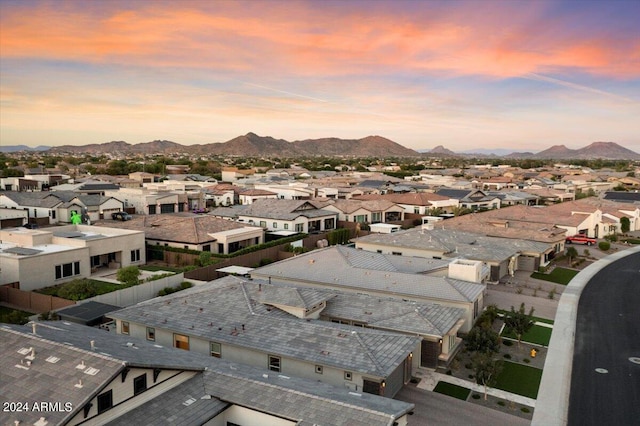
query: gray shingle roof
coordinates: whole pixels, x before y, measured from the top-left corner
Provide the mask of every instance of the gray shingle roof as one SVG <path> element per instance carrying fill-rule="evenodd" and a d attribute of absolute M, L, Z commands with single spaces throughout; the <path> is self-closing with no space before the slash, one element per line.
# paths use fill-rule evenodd
<path fill-rule="evenodd" d="M 330 247 L 310 252 L 256 269 L 250 274 L 254 277 L 280 279 L 302 283 L 311 283 L 322 284 L 328 287 L 358 289 L 396 295 L 404 295 L 435 300 L 466 302 L 471 302 L 477 299 L 484 289 L 484 285 L 467 282 L 443 277 L 391 271 L 388 269 L 358 268 L 351 265 L 342 248 Z M 382 265 L 386 264 L 385 256 L 377 253 L 363 252 L 367 255 L 373 256 L 372 263 L 379 261 Z M 351 249 L 352 256 L 364 256 L 357 250 Z"/>
<path fill-rule="evenodd" d="M 22 192 L 6 191 L 1 194 L 15 202 L 18 206 L 47 208 L 52 208 L 63 203 L 60 199 L 54 197 L 48 192 Z"/>
<path fill-rule="evenodd" d="M 389 375 L 408 355 L 418 343 L 418 339 L 408 336 L 359 328 L 355 329 L 330 323 L 317 321 L 310 322 L 282 314 L 278 311 L 257 303 L 261 296 L 260 285 L 230 275 L 203 285 L 164 297 L 154 299 L 111 313 L 109 317 L 199 337 L 206 340 L 219 342 L 310 362 L 382 377 Z"/>

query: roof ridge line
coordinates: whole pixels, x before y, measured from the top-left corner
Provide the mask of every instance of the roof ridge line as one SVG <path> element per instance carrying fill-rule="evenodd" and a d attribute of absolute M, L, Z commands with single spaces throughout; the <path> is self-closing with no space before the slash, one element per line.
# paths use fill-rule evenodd
<path fill-rule="evenodd" d="M 352 334 L 354 334 L 356 338 L 363 348 L 365 353 L 371 360 L 376 367 L 378 371 L 382 372 L 383 368 L 382 367 L 377 360 L 357 331 L 352 331 Z"/>

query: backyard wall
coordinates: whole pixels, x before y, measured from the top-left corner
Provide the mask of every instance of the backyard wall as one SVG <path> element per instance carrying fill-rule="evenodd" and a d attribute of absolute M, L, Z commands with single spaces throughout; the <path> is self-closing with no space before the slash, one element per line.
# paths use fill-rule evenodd
<path fill-rule="evenodd" d="M 79 303 L 90 301 L 96 301 L 102 303 L 123 307 L 131 306 L 143 301 L 157 297 L 159 291 L 166 287 L 178 287 L 184 280 L 184 274 L 181 273 L 171 276 L 119 290 L 113 292 L 92 297 L 78 302 Z"/>
<path fill-rule="evenodd" d="M 30 312 L 42 313 L 58 309 L 75 304 L 76 302 L 58 297 L 20 290 L 9 286 L 0 286 L 0 301 L 18 309 Z"/>

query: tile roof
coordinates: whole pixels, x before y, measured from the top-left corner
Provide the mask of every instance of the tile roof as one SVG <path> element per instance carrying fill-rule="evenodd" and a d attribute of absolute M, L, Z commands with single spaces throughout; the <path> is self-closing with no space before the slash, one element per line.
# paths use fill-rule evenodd
<path fill-rule="evenodd" d="M 203 373 L 196 376 L 166 391 L 159 396 L 130 411 L 107 424 L 109 426 L 128 426 L 132 425 L 141 426 L 173 425 L 177 426 L 196 425 L 203 425 L 231 406 L 230 402 L 223 401 L 210 395 L 218 393 L 211 389 L 206 389 L 209 376 L 215 377 L 216 373 Z"/>
<path fill-rule="evenodd" d="M 163 329 L 167 329 L 212 341 L 243 347 L 338 368 L 384 377 L 391 373 L 415 347 L 417 340 L 409 336 L 361 329 L 345 331 L 345 326 L 338 327 L 333 323 L 301 320 L 258 303 L 262 291 L 257 283 L 230 276 L 162 298 L 157 298 L 111 313 L 110 317 Z"/>
<path fill-rule="evenodd" d="M 414 192 L 416 193 L 384 194 L 373 194 L 353 197 L 356 199 L 365 200 L 384 199 L 394 203 L 400 204 L 420 206 L 431 206 L 433 201 L 445 201 L 450 199 L 450 197 L 427 192 Z"/>
<path fill-rule="evenodd" d="M 334 295 L 326 292 L 318 291 L 312 289 L 279 287 L 269 286 L 263 286 L 258 302 L 271 305 L 278 305 L 308 309 L 334 297 Z"/>
<path fill-rule="evenodd" d="M 317 209 L 315 205 L 307 200 L 287 200 L 259 199 L 237 213 L 239 215 L 251 217 L 287 220 L 292 220 L 301 216 L 311 218 L 327 216 L 336 216 L 337 213 L 327 210 Z"/>
<path fill-rule="evenodd" d="M 238 229 L 254 230 L 258 228 L 208 215 L 195 215 L 191 213 L 178 213 L 176 214 L 148 215 L 138 215 L 127 221 L 106 221 L 98 223 L 102 226 L 133 230 L 144 231 L 147 239 L 194 244 L 201 244 L 217 240 L 212 234 Z"/>
<path fill-rule="evenodd" d="M 352 199 L 348 200 L 338 200 L 330 204 L 344 213 L 349 214 L 360 209 L 367 210 L 373 212 L 378 212 L 385 211 L 397 205 L 395 203 L 387 200 L 379 199 L 362 200 L 358 199 Z"/>
<path fill-rule="evenodd" d="M 95 328 L 58 321 L 37 324 L 37 336 L 31 335 L 31 326 L 4 325 L 0 327 L 3 343 L 0 347 L 0 359 L 3 364 L 3 396 L 12 401 L 70 401 L 76 411 L 133 358 L 147 358 L 147 365 L 153 367 L 165 367 L 169 358 L 178 369 L 185 367 L 196 372 L 195 376 L 112 421 L 109 425 L 157 425 L 161 424 L 187 426 L 202 425 L 231 404 L 308 424 L 322 425 L 387 426 L 413 409 L 413 404 L 369 394 L 353 392 L 319 382 L 276 374 L 269 371 L 200 354 L 161 346 L 142 340 L 136 340 Z M 24 355 L 16 351 L 33 347 L 36 351 L 36 359 L 29 370 L 13 367 Z M 50 424 L 60 424 L 65 416 L 69 418 L 75 413 L 46 413 Z M 84 374 L 75 367 L 82 359 L 88 367 L 102 367 L 96 375 Z M 19 418 L 22 424 L 32 424 L 42 416 L 42 412 L 30 412 Z M 36 362 L 40 357 L 55 356 L 61 359 L 57 362 Z M 98 352 L 101 348 L 117 355 L 113 359 Z M 83 388 L 74 388 L 79 378 L 83 378 Z M 90 339 L 95 341 L 97 349 L 91 352 Z M 191 398 L 195 400 L 188 406 L 183 403 Z M 136 342 L 134 347 L 123 342 Z"/>
<path fill-rule="evenodd" d="M 413 273 L 406 273 L 395 271 L 389 271 L 386 256 L 376 253 L 367 252 L 357 253 L 361 251 L 352 249 L 352 256 L 372 256 L 371 263 L 373 268 L 377 260 L 382 265 L 380 269 L 361 268 L 355 267 L 349 263 L 348 257 L 335 247 L 328 247 L 303 254 L 256 269 L 251 274 L 256 277 L 263 278 L 271 277 L 275 280 L 285 280 L 302 283 L 313 283 L 340 289 L 359 289 L 365 291 L 371 291 L 395 295 L 402 295 L 437 300 L 461 302 L 471 302 L 477 299 L 485 289 L 484 285 L 467 282 L 438 276 L 420 275 Z"/>
<path fill-rule="evenodd" d="M 5 196 L 20 206 L 30 207 L 53 208 L 63 203 L 60 199 L 50 196 L 51 192 L 25 192 L 5 191 L 0 194 L 1 195 Z"/>

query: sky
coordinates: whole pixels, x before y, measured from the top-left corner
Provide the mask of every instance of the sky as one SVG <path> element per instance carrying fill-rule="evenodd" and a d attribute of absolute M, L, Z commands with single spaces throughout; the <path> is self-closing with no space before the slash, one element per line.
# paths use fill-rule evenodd
<path fill-rule="evenodd" d="M 133 144 L 166 139 L 186 145 L 222 142 L 250 132 L 291 141 L 326 137 L 357 138 L 378 134 L 412 149 L 428 149 L 441 145 L 451 150 L 502 149 L 537 152 L 560 143 L 575 149 L 597 141 L 612 141 L 640 153 L 640 2 L 631 0 L 503 1 L 480 0 L 470 1 L 344 1 L 220 1 L 84 0 L 14 1 L 0 0 L 0 145 L 78 145 L 123 140 Z"/>

